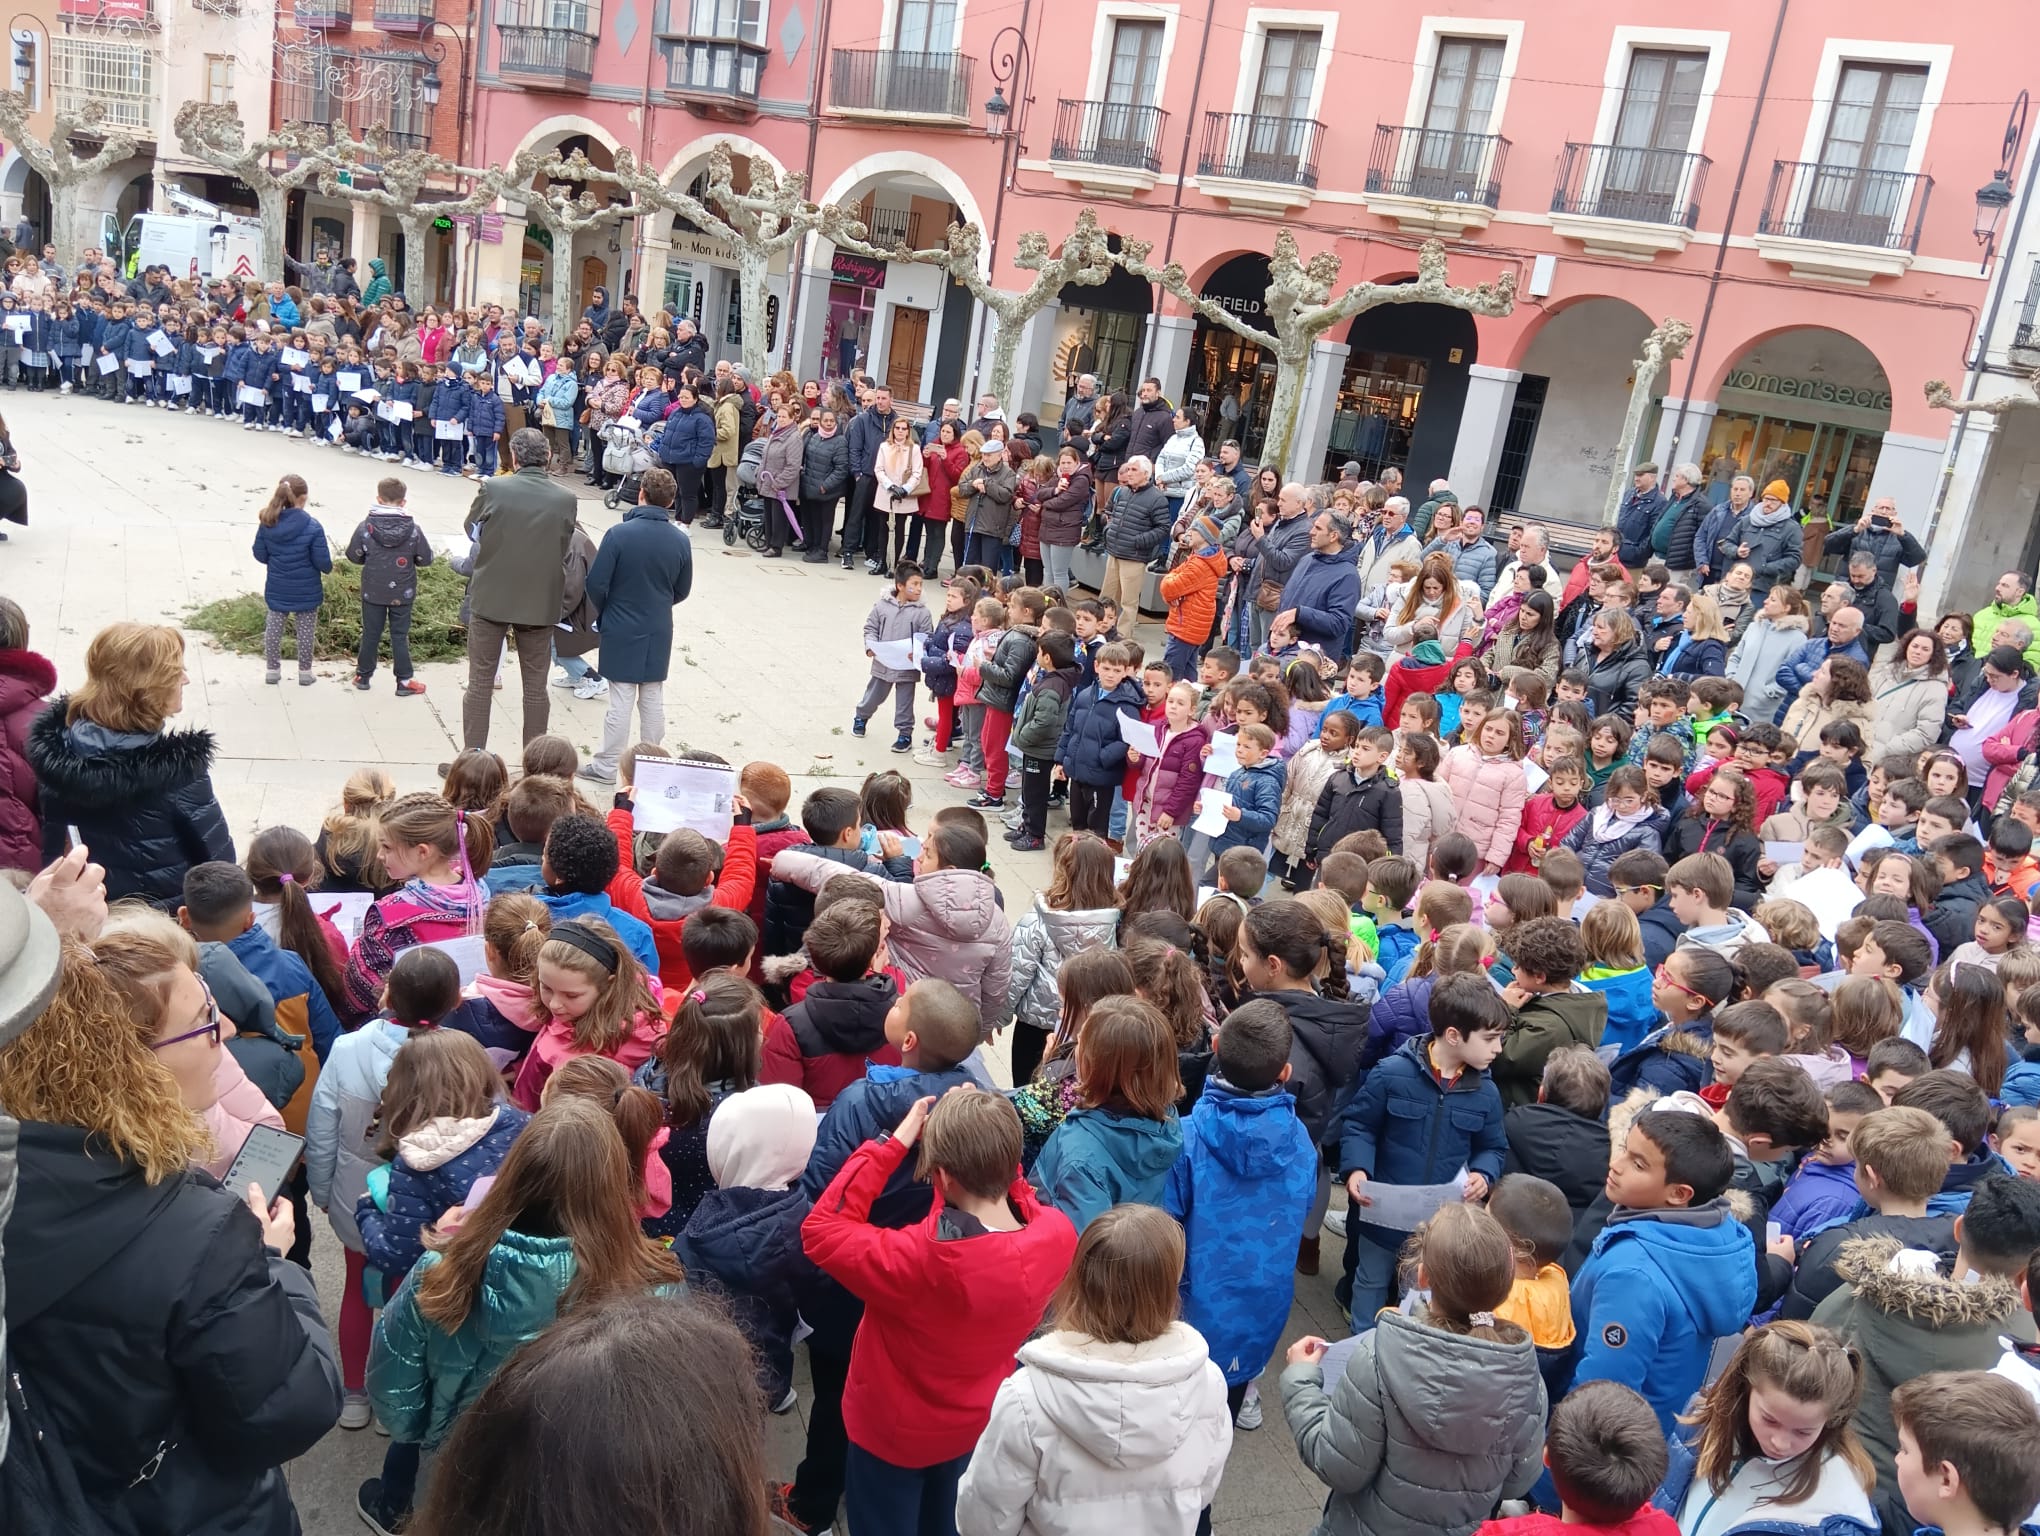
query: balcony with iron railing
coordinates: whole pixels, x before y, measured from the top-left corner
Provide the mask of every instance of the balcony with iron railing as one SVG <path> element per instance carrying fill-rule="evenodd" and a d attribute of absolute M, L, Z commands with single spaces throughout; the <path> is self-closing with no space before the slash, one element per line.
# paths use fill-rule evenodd
<path fill-rule="evenodd" d="M 764 44 L 740 38 L 681 34 L 663 34 L 667 63 L 667 93 L 701 115 L 736 121 L 749 121 L 757 116 L 760 86 L 769 51 Z"/>
<path fill-rule="evenodd" d="M 1057 176 L 1101 195 L 1129 196 L 1152 189 L 1160 174 L 1162 141 L 1169 114 L 1155 106 L 1111 101 L 1059 99 L 1049 158 Z"/>
<path fill-rule="evenodd" d="M 592 82 L 597 35 L 597 16 L 592 6 L 567 0 L 508 0 L 498 12 L 498 73 L 532 88 L 585 92 Z"/>
<path fill-rule="evenodd" d="M 1917 254 L 1933 179 L 1927 174 L 1834 164 L 1775 161 L 1758 224 L 1756 246 L 1764 258 L 1790 267 L 1793 276 L 1865 287 L 1876 277 L 1897 276 L 1908 270 Z"/>
<path fill-rule="evenodd" d="M 353 0 L 293 0 L 293 16 L 295 23 L 300 29 L 325 31 L 346 30 L 351 27 Z"/>
<path fill-rule="evenodd" d="M 53 40 L 51 54 L 54 107 L 58 113 L 84 118 L 94 106 L 99 115 L 81 131 L 89 138 L 115 129 L 144 139 L 152 137 L 160 112 L 160 42 L 118 42 L 89 38 L 61 36 Z"/>
<path fill-rule="evenodd" d="M 1561 235 L 1581 241 L 1589 253 L 1647 262 L 1659 253 L 1683 251 L 1697 225 L 1700 202 L 1711 161 L 1702 154 L 1672 149 L 1568 142 L 1560 162 L 1551 205 L 1553 227 Z"/>
<path fill-rule="evenodd" d="M 2010 344 L 2012 350 L 2028 354 L 2040 352 L 2040 258 L 2035 258 Z M 2020 358 L 2021 365 L 2032 366 L 2028 358 Z"/>
<path fill-rule="evenodd" d="M 374 25 L 380 31 L 387 33 L 414 34 L 425 32 L 432 27 L 435 17 L 435 0 L 372 0 Z"/>
<path fill-rule="evenodd" d="M 1370 211 L 1395 221 L 1404 232 L 1455 237 L 1485 229 L 1498 207 L 1510 141 L 1496 134 L 1381 124 L 1377 126 L 1364 183 L 1364 203 Z"/>
<path fill-rule="evenodd" d="M 858 209 L 858 220 L 865 225 L 869 243 L 888 250 L 903 246 L 910 249 L 919 248 L 921 216 L 917 210 L 875 206 L 868 198 Z"/>
<path fill-rule="evenodd" d="M 976 60 L 954 52 L 834 49 L 831 56 L 830 108 L 837 114 L 967 123 L 972 114 L 972 82 Z"/>
<path fill-rule="evenodd" d="M 378 139 L 392 153 L 430 148 L 434 109 L 423 101 L 416 74 L 424 65 L 329 54 L 322 59 L 323 68 L 294 79 L 286 72 L 277 82 L 278 115 L 283 124 L 326 130 L 366 143 Z M 391 71 L 384 79 L 373 78 L 367 72 L 378 69 Z M 378 164 L 371 159 L 363 168 L 374 171 Z"/>
<path fill-rule="evenodd" d="M 1317 119 L 1207 111 L 1198 155 L 1197 188 L 1241 211 L 1280 213 L 1304 207 L 1313 199 L 1318 181 L 1318 158 L 1325 126 Z"/>

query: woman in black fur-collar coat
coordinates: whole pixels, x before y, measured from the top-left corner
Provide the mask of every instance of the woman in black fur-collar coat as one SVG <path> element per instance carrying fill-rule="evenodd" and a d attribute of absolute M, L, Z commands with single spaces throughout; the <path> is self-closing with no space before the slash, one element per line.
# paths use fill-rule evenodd
<path fill-rule="evenodd" d="M 55 700 L 31 727 L 26 751 L 40 788 L 44 857 L 52 860 L 64 852 L 68 828 L 75 826 L 94 860 L 105 867 L 108 900 L 137 896 L 173 910 L 181 899 L 185 873 L 196 862 L 236 859 L 234 847 L 209 776 L 215 740 L 208 730 L 165 731 L 165 722 L 181 710 L 185 683 L 183 637 L 173 627 L 122 622 L 100 631 L 86 651 L 87 680 L 73 693 Z"/>

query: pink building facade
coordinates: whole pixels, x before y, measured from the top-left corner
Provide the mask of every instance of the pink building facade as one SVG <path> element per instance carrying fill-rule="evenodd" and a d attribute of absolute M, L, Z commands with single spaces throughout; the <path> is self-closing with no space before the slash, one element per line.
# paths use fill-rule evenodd
<path fill-rule="evenodd" d="M 1275 230 L 1340 257 L 1344 281 L 1407 277 L 1423 238 L 1444 239 L 1456 282 L 1517 276 L 1516 313 L 1494 321 L 1424 304 L 1379 308 L 1318 344 L 1289 471 L 1310 478 L 1349 461 L 1451 480 L 1462 499 L 1522 514 L 1593 523 L 1607 491 L 1639 341 L 1659 318 L 1687 319 L 1696 340 L 1666 375 L 1636 456 L 1701 462 L 1722 491 L 1735 471 L 1789 482 L 1797 503 L 1850 519 L 1880 493 L 1916 508 L 1931 500 L 1951 422 L 1924 405 L 1921 381 L 1958 372 L 1991 280 L 1971 225 L 2029 66 L 2014 47 L 2024 8 L 1988 0 L 1961 23 L 1900 0 L 1726 0 L 1712 7 L 1460 0 L 1449 15 L 1405 9 L 1035 0 L 1004 8 L 925 0 L 493 0 L 478 31 L 470 153 L 499 163 L 529 144 L 581 146 L 598 164 L 621 149 L 686 185 L 719 139 L 806 177 L 818 198 L 862 205 L 880 235 L 933 244 L 951 217 L 982 226 L 994 282 L 1023 286 L 1010 260 L 1021 231 L 1057 234 L 1088 204 L 1112 232 L 1180 263 L 1205 294 L 1250 316 L 1259 304 Z M 1121 273 L 1102 287 L 1072 290 L 1030 325 L 1009 410 L 1055 415 L 1080 371 L 1120 389 L 1151 373 L 1197 417 L 1208 444 L 1235 436 L 1256 457 L 1273 380 L 1272 358 Z M 862 365 L 903 398 L 932 404 L 976 387 L 991 321 L 933 269 L 859 260 L 816 240 L 774 273 L 770 350 L 804 378 Z M 719 353 L 736 353 L 735 266 L 713 238 L 656 217 L 576 244 L 581 293 L 597 282 L 697 319 Z M 510 220 L 501 247 L 478 251 L 482 295 L 542 306 L 550 253 Z"/>

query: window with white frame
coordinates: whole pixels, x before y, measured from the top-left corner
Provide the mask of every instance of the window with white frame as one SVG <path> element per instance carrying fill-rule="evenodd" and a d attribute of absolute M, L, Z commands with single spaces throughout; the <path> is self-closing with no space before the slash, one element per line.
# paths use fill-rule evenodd
<path fill-rule="evenodd" d="M 234 102 L 233 81 L 234 56 L 213 54 L 206 57 L 206 101 L 212 105 L 225 105 Z"/>
<path fill-rule="evenodd" d="M 893 43 L 894 51 L 913 54 L 947 54 L 954 51 L 958 9 L 956 0 L 899 0 Z"/>
<path fill-rule="evenodd" d="M 1265 31 L 1253 106 L 1254 117 L 1273 119 L 1301 119 L 1310 117 L 1323 34 L 1318 29 L 1274 27 Z"/>
<path fill-rule="evenodd" d="M 690 36 L 747 42 L 760 45 L 764 44 L 765 6 L 762 0 L 691 0 Z"/>
<path fill-rule="evenodd" d="M 1658 223 L 1670 221 L 1680 206 L 1689 175 L 1688 158 L 1710 58 L 1706 52 L 1639 47 L 1631 52 L 1611 137 L 1599 168 L 1597 213 Z"/>
<path fill-rule="evenodd" d="M 65 37 L 53 39 L 53 71 L 57 110 L 84 114 L 88 103 L 96 101 L 102 110 L 101 121 L 109 127 L 144 128 L 154 125 L 156 97 L 156 51 L 150 46 Z"/>
<path fill-rule="evenodd" d="M 1476 201 L 1487 178 L 1490 125 L 1495 106 L 1505 53 L 1504 41 L 1492 38 L 1448 37 L 1440 38 L 1414 164 L 1414 189 L 1419 196 Z"/>
<path fill-rule="evenodd" d="M 1928 68 L 1913 64 L 1845 62 L 1841 68 L 1807 199 L 1807 233 L 1811 238 L 1878 244 L 1911 199 L 1911 178 L 1907 173 L 1928 80 Z"/>

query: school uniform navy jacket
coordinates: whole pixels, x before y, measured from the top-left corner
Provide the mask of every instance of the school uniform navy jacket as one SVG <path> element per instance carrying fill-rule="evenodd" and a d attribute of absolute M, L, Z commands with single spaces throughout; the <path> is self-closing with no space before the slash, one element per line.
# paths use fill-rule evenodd
<path fill-rule="evenodd" d="M 127 339 L 125 355 L 125 361 L 155 361 L 155 355 L 149 339 L 160 331 L 160 325 L 151 325 L 145 330 L 139 327 L 131 327 Z"/>
<path fill-rule="evenodd" d="M 332 570 L 332 556 L 323 526 L 302 507 L 286 507 L 274 526 L 258 526 L 253 546 L 253 557 L 266 567 L 264 600 L 269 611 L 281 613 L 315 612 L 324 600 L 320 576 Z"/>
<path fill-rule="evenodd" d="M 1583 1345 L 1574 1383 L 1610 1379 L 1637 1390 L 1649 1402 L 1666 1434 L 1702 1381 L 1714 1341 L 1743 1329 L 1757 1303 L 1754 1246 L 1748 1230 L 1719 1198 L 1698 1207 L 1649 1211 L 1618 1207 L 1603 1228 L 1572 1285 L 1572 1314 Z"/>
<path fill-rule="evenodd" d="M 1213 858 L 1235 846 L 1254 848 L 1266 843 L 1278 819 L 1286 777 L 1286 767 L 1274 758 L 1265 758 L 1250 768 L 1243 766 L 1228 777 L 1226 788 L 1241 813 L 1212 844 L 1211 851 Z"/>
<path fill-rule="evenodd" d="M 1429 1036 L 1410 1039 L 1366 1076 L 1342 1117 L 1339 1162 L 1341 1175 L 1363 1170 L 1372 1182 L 1396 1185 L 1436 1184 L 1451 1180 L 1461 1168 L 1484 1175 L 1491 1185 L 1499 1179 L 1507 1150 L 1501 1095 L 1486 1072 L 1468 1067 L 1448 1086 L 1441 1083 L 1429 1064 Z"/>
<path fill-rule="evenodd" d="M 477 439 L 494 437 L 504 431 L 505 415 L 501 399 L 491 389 L 469 392 L 465 419 L 469 430 Z"/>
<path fill-rule="evenodd" d="M 125 359 L 128 339 L 133 329 L 133 321 L 126 319 L 114 319 L 107 322 L 101 333 L 100 346 L 103 353 L 119 359 Z"/>
<path fill-rule="evenodd" d="M 468 404 L 473 398 L 472 394 L 462 386 L 442 382 L 435 384 L 428 411 L 430 421 L 466 424 L 469 418 Z"/>
<path fill-rule="evenodd" d="M 1127 747 L 1119 732 L 1119 718 L 1122 714 L 1138 721 L 1143 700 L 1141 688 L 1130 676 L 1107 694 L 1095 684 L 1079 690 L 1071 700 L 1055 755 L 1071 780 L 1093 788 L 1104 788 L 1118 783 L 1126 771 Z"/>
<path fill-rule="evenodd" d="M 689 1288 L 719 1295 L 756 1353 L 767 1402 L 780 1402 L 792 1384 L 794 1335 L 799 1321 L 799 1294 L 818 1277 L 802 1246 L 801 1225 L 812 1206 L 812 1197 L 800 1186 L 784 1189 L 737 1187 L 710 1190 L 697 1205 L 673 1246 L 686 1269 Z"/>

